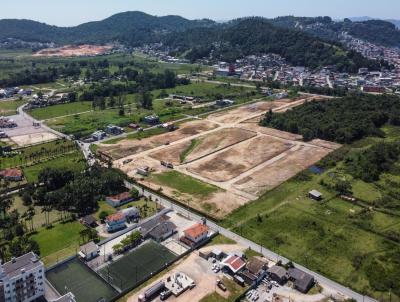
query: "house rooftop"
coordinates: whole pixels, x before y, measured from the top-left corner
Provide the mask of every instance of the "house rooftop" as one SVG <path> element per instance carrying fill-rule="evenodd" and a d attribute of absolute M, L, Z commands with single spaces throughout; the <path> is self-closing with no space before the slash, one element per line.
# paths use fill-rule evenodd
<path fill-rule="evenodd" d="M 274 274 L 280 278 L 282 278 L 286 277 L 287 273 L 286 269 L 280 266 L 274 265 L 268 269 L 268 273 Z"/>
<path fill-rule="evenodd" d="M 185 236 L 189 236 L 193 238 L 195 238 L 208 232 L 209 228 L 206 225 L 199 223 L 189 228 L 184 231 L 185 235 Z"/>
<path fill-rule="evenodd" d="M 86 255 L 91 254 L 99 251 L 99 246 L 92 241 L 91 241 L 85 244 L 80 247 L 80 251 L 82 252 Z"/>
<path fill-rule="evenodd" d="M 121 200 L 125 200 L 131 198 L 131 196 L 130 192 L 125 192 L 115 195 L 107 197 L 108 198 L 112 200 L 120 201 Z"/>
<path fill-rule="evenodd" d="M 4 274 L 10 278 L 12 278 L 21 274 L 21 270 L 23 269 L 27 272 L 38 267 L 43 266 L 43 264 L 39 259 L 39 258 L 35 253 L 31 252 L 16 258 L 10 261 L 5 263 L 2 266 L 4 273 Z"/>
<path fill-rule="evenodd" d="M 22 177 L 23 174 L 21 170 L 17 168 L 10 168 L 8 169 L 7 169 L 0 171 L 0 176 L 7 177 Z"/>
<path fill-rule="evenodd" d="M 243 259 L 235 255 L 231 255 L 229 256 L 221 262 L 224 265 L 230 268 L 230 270 L 234 273 L 236 273 L 243 268 L 246 264 Z"/>
<path fill-rule="evenodd" d="M 107 215 L 106 221 L 111 222 L 115 222 L 123 220 L 125 220 L 125 217 L 123 213 L 119 212 L 108 216 Z"/>

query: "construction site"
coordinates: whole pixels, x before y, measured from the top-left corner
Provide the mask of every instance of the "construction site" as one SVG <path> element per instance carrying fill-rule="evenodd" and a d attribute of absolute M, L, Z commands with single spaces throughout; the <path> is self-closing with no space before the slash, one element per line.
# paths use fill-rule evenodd
<path fill-rule="evenodd" d="M 217 219 L 223 217 L 244 204 L 257 199 L 263 194 L 311 166 L 331 152 L 339 148 L 339 144 L 318 140 L 304 142 L 301 136 L 259 126 L 258 123 L 267 111 L 282 112 L 316 98 L 308 96 L 297 100 L 262 101 L 229 110 L 211 114 L 201 119 L 184 123 L 177 131 L 140 140 L 123 140 L 115 145 L 100 145 L 99 149 L 113 157 L 115 166 L 148 187 L 158 190 L 184 203 Z M 215 188 L 206 195 L 188 194 L 167 181 L 159 181 L 160 177 L 172 169 L 186 177 Z M 145 167 L 149 172 L 149 177 L 138 175 L 137 171 Z"/>

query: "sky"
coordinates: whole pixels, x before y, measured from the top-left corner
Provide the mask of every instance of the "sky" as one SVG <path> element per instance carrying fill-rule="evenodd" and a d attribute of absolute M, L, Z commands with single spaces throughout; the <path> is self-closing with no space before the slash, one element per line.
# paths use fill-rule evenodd
<path fill-rule="evenodd" d="M 207 18 L 215 20 L 227 20 L 247 16 L 256 16 L 273 17 L 286 15 L 305 16 L 330 16 L 336 18 L 367 16 L 384 19 L 400 19 L 400 0 L 278 0 L 155 0 L 3 0 L 0 12 L 0 19 L 10 18 L 25 19 L 30 19 L 58 26 L 72 26 L 91 21 L 101 20 L 119 12 L 130 11 L 143 11 L 150 14 L 159 16 L 172 14 L 179 15 L 190 19 Z"/>

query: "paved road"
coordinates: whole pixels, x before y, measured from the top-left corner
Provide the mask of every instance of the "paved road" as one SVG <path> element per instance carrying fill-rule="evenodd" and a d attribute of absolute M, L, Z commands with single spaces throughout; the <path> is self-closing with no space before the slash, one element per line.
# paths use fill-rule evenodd
<path fill-rule="evenodd" d="M 273 261 L 278 261 L 280 260 L 284 263 L 289 262 L 290 260 L 264 247 L 220 226 L 213 221 L 207 220 L 207 225 L 212 229 L 217 231 L 224 236 L 235 240 L 237 243 L 249 248 L 262 254 L 267 258 Z M 379 302 L 372 298 L 362 295 L 348 288 L 317 273 L 312 271 L 301 265 L 293 262 L 296 267 L 314 276 L 319 283 L 324 284 L 348 297 L 352 298 L 359 302 Z M 126 182 L 126 187 L 130 189 L 134 187 L 146 197 L 150 198 L 165 207 L 170 208 L 179 213 L 197 221 L 201 221 L 202 217 L 199 215 L 175 203 L 171 200 L 160 196 L 143 188 L 143 187 Z"/>
<path fill-rule="evenodd" d="M 39 123 L 42 129 L 63 138 L 70 139 L 70 137 L 49 127 L 43 123 L 41 121 L 37 120 L 23 110 L 23 109 L 25 106 L 25 104 L 17 108 L 17 113 L 25 119 L 28 120 L 33 124 L 34 123 Z"/>

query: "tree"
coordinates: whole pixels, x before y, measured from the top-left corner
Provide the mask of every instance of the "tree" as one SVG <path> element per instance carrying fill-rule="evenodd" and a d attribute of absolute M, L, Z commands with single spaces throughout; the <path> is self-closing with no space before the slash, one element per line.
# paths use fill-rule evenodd
<path fill-rule="evenodd" d="M 149 91 L 145 90 L 143 90 L 140 94 L 139 98 L 139 102 L 140 102 L 142 108 L 150 110 L 151 108 L 152 110 L 152 97 Z"/>
<path fill-rule="evenodd" d="M 109 213 L 105 211 L 101 211 L 99 214 L 99 218 L 101 222 L 104 222 L 107 216 L 109 216 Z"/>
<path fill-rule="evenodd" d="M 30 206 L 32 204 L 32 200 L 31 196 L 28 192 L 24 192 L 21 197 L 24 206 Z"/>
<path fill-rule="evenodd" d="M 130 191 L 130 194 L 132 198 L 136 200 L 137 199 L 140 197 L 140 193 L 139 192 L 136 188 L 132 188 Z"/>
<path fill-rule="evenodd" d="M 77 93 L 75 92 L 69 92 L 68 94 L 68 98 L 69 102 L 76 102 L 77 98 Z"/>

